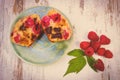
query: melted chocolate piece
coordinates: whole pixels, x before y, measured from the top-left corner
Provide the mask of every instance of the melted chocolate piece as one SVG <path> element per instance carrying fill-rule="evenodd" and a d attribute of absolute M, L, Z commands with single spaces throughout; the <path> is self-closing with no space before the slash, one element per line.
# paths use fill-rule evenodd
<path fill-rule="evenodd" d="M 40 23 L 36 24 L 35 28 L 36 32 L 39 28 L 39 24 Z"/>
<path fill-rule="evenodd" d="M 27 29 L 26 28 L 24 25 L 25 24 L 21 25 L 19 29 L 23 31 Z"/>
<path fill-rule="evenodd" d="M 61 39 L 62 38 L 62 34 L 60 33 L 55 33 L 57 34 L 52 34 L 51 38 L 60 38 Z"/>
<path fill-rule="evenodd" d="M 56 32 L 60 32 L 61 30 L 61 28 L 54 28 L 55 33 Z"/>
<path fill-rule="evenodd" d="M 12 37 L 14 33 L 12 31 L 11 35 Z"/>
<path fill-rule="evenodd" d="M 35 24 L 37 23 L 37 18 L 35 18 L 33 19 Z"/>
<path fill-rule="evenodd" d="M 28 38 L 30 38 L 29 34 L 27 37 Z"/>
<path fill-rule="evenodd" d="M 31 40 L 35 40 L 36 39 L 36 35 L 32 34 L 32 36 Z"/>
<path fill-rule="evenodd" d="M 34 18 L 35 23 L 37 19 L 38 18 Z"/>
<path fill-rule="evenodd" d="M 47 34 L 51 34 L 52 32 L 52 27 L 49 27 L 45 29 L 45 30 Z"/>

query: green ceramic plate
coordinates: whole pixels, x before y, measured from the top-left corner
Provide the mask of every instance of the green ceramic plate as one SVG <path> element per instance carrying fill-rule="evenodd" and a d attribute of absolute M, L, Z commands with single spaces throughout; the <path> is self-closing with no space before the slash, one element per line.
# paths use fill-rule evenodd
<path fill-rule="evenodd" d="M 64 53 L 67 48 L 67 45 L 70 41 L 71 40 L 57 43 L 53 43 L 49 41 L 46 35 L 43 35 L 41 39 L 39 39 L 30 47 L 23 47 L 15 44 L 11 42 L 13 47 L 16 52 L 16 53 L 19 57 L 20 58 L 25 61 L 36 64 L 46 64 L 51 63 L 59 59 Z M 23 17 L 34 13 L 41 15 L 40 16 L 41 19 L 44 15 L 46 15 L 49 10 L 53 8 L 52 7 L 38 6 L 39 7 L 34 7 L 26 10 L 21 13 L 17 18 L 13 24 L 12 27 L 13 29 L 13 27 L 18 20 Z M 63 14 L 62 12 L 61 14 Z"/>

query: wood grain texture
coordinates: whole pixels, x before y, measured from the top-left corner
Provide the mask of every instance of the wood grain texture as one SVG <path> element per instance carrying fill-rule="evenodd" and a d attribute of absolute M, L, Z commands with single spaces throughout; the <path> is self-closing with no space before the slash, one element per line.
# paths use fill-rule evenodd
<path fill-rule="evenodd" d="M 13 11 L 15 14 L 18 13 L 20 13 L 23 9 L 24 0 L 15 0 L 14 2 L 14 6 Z"/>
<path fill-rule="evenodd" d="M 22 62 L 19 58 L 18 61 L 17 65 L 15 65 L 13 75 L 14 73 L 14 80 L 23 80 L 23 67 Z"/>
<path fill-rule="evenodd" d="M 120 0 L 0 0 L 0 12 L 1 10 L 0 19 L 0 80 L 97 80 L 119 80 L 120 78 L 120 58 L 119 60 L 120 52 L 120 42 L 119 44 L 120 38 Z M 18 58 L 15 54 L 15 52 L 9 40 L 9 35 L 12 23 L 19 14 L 21 12 L 25 9 L 29 8 L 34 6 L 51 6 L 56 8 L 63 12 L 70 21 L 73 27 L 73 32 L 74 32 L 73 36 L 73 40 L 62 58 L 56 62 L 52 64 L 46 65 L 34 65 L 24 62 Z M 79 43 L 84 40 L 87 40 L 87 33 L 91 30 L 97 31 L 98 35 L 104 34 L 108 36 L 111 40 L 111 44 L 107 46 L 103 46 L 108 49 L 110 49 L 113 53 L 115 58 L 111 59 L 107 59 L 102 57 L 95 56 L 95 59 L 100 58 L 104 61 L 105 65 L 105 70 L 106 71 L 97 73 L 90 69 L 88 65 L 79 73 L 77 74 L 72 73 L 64 77 L 63 76 L 68 66 L 68 62 L 72 57 L 67 56 L 67 52 L 73 49 L 78 48 L 79 48 Z"/>
<path fill-rule="evenodd" d="M 40 0 L 35 0 L 36 3 L 40 2 L 38 1 Z"/>
<path fill-rule="evenodd" d="M 14 65 L 14 69 L 13 74 L 14 78 L 13 76 L 13 80 L 23 80 L 23 73 L 22 66 L 23 68 L 22 61 L 19 59 L 17 59 L 17 64 Z M 18 13 L 22 12 L 23 10 L 23 8 L 24 0 L 15 0 L 14 3 L 13 9 L 13 13 L 17 14 Z"/>

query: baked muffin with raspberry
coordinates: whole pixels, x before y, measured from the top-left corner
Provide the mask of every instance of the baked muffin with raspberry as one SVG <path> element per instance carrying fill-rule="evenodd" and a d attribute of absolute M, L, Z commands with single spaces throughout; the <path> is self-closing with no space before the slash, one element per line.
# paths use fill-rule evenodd
<path fill-rule="evenodd" d="M 70 25 L 68 21 L 60 12 L 55 9 L 52 9 L 48 11 L 48 14 L 41 19 L 42 27 L 49 40 L 52 42 L 58 42 L 70 39 L 70 38 L 72 34 L 71 26 Z"/>
<path fill-rule="evenodd" d="M 30 14 L 32 15 L 26 16 L 18 20 L 13 27 L 13 29 L 11 33 L 11 41 L 14 43 L 19 45 L 28 47 L 33 44 L 34 41 L 40 36 L 42 32 L 41 21 L 39 15 L 35 14 Z"/>

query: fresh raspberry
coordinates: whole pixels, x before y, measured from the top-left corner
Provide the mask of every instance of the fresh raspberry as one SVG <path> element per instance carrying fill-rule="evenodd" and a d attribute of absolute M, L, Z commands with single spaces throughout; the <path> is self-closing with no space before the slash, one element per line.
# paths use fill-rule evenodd
<path fill-rule="evenodd" d="M 48 27 L 50 24 L 50 17 L 48 16 L 44 16 L 41 21 L 41 22 L 44 27 Z"/>
<path fill-rule="evenodd" d="M 18 33 L 14 38 L 14 39 L 17 44 L 20 40 L 20 35 Z"/>
<path fill-rule="evenodd" d="M 59 22 L 61 19 L 61 15 L 57 13 L 50 16 L 50 18 L 55 22 Z"/>
<path fill-rule="evenodd" d="M 100 48 L 101 45 L 100 42 L 96 41 L 92 41 L 91 44 L 91 45 L 95 52 L 99 49 L 97 48 Z"/>
<path fill-rule="evenodd" d="M 110 43 L 110 39 L 104 35 L 101 35 L 100 38 L 100 43 L 104 45 L 109 44 Z"/>
<path fill-rule="evenodd" d="M 69 33 L 65 30 L 64 29 L 64 34 L 63 35 L 64 39 L 68 39 L 69 35 Z"/>
<path fill-rule="evenodd" d="M 84 50 L 88 48 L 90 46 L 90 42 L 84 41 L 80 43 L 80 48 Z"/>
<path fill-rule="evenodd" d="M 92 31 L 91 30 L 88 34 L 88 39 L 90 39 L 92 41 L 98 41 L 99 39 L 98 35 L 94 32 Z"/>
<path fill-rule="evenodd" d="M 108 58 L 112 58 L 113 56 L 112 52 L 110 50 L 106 50 L 104 54 L 105 57 Z"/>
<path fill-rule="evenodd" d="M 90 57 L 91 56 L 94 54 L 94 51 L 92 47 L 88 47 L 85 51 L 85 55 Z"/>
<path fill-rule="evenodd" d="M 97 54 L 101 56 L 103 56 L 105 52 L 105 48 L 100 48 L 97 50 Z"/>
<path fill-rule="evenodd" d="M 94 65 L 94 66 L 97 70 L 104 71 L 104 64 L 102 60 L 100 59 L 98 59 Z"/>
<path fill-rule="evenodd" d="M 32 27 L 34 24 L 34 20 L 30 17 L 28 17 L 24 24 L 26 28 L 27 27 Z"/>

